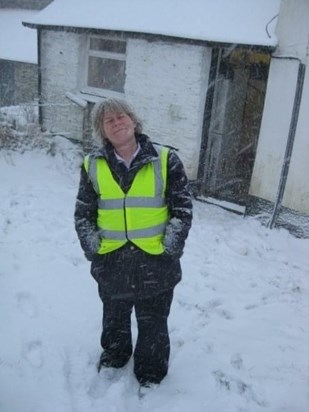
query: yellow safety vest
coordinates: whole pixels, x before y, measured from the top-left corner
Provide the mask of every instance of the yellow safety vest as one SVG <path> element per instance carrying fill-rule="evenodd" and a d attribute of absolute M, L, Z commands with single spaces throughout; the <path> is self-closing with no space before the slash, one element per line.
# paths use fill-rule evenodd
<path fill-rule="evenodd" d="M 98 194 L 98 213 L 97 224 L 101 241 L 97 254 L 109 253 L 123 246 L 126 242 L 130 241 L 149 254 L 157 255 L 163 253 L 164 249 L 162 241 L 169 216 L 165 200 L 165 194 L 167 175 L 167 167 L 168 149 L 161 146 L 158 151 L 159 157 L 146 164 L 138 171 L 128 192 L 125 194 L 113 177 L 108 164 L 104 158 L 95 158 L 91 156 L 85 156 L 84 165 L 95 190 Z"/>

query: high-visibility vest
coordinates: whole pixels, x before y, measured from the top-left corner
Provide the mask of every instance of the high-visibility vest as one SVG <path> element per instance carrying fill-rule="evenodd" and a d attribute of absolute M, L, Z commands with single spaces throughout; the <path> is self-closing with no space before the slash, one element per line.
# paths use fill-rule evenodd
<path fill-rule="evenodd" d="M 98 213 L 97 224 L 101 241 L 97 254 L 103 254 L 108 253 L 119 248 L 130 241 L 149 254 L 157 255 L 163 253 L 164 249 L 162 241 L 169 216 L 165 198 L 165 193 L 167 177 L 167 167 L 168 149 L 162 146 L 158 151 L 159 157 L 146 164 L 138 171 L 128 192 L 125 194 L 113 177 L 107 161 L 103 158 L 95 158 L 91 156 L 85 156 L 84 165 L 95 190 L 98 194 Z"/>

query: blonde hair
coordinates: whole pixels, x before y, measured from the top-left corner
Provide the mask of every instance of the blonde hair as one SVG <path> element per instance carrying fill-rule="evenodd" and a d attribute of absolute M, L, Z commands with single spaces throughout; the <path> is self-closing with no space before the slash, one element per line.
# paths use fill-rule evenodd
<path fill-rule="evenodd" d="M 105 100 L 96 103 L 92 111 L 92 123 L 94 135 L 95 139 L 99 142 L 104 144 L 107 139 L 104 131 L 103 124 L 104 113 L 124 113 L 128 115 L 135 124 L 135 132 L 138 134 L 142 133 L 142 124 L 140 120 L 136 114 L 133 109 L 126 101 L 120 99 L 113 98 Z"/>

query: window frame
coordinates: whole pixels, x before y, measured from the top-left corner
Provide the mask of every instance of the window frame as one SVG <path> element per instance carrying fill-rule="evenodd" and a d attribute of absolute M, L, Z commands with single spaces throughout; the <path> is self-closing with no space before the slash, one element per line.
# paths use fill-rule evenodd
<path fill-rule="evenodd" d="M 90 57 L 95 57 L 105 59 L 120 61 L 126 63 L 127 57 L 126 53 L 127 49 L 127 40 L 122 38 L 116 37 L 92 34 L 87 35 L 86 52 L 86 61 L 84 73 L 84 85 L 81 90 L 81 93 L 83 93 L 103 97 L 123 97 L 125 93 L 124 90 L 121 92 L 106 88 L 101 88 L 90 86 L 88 84 L 89 65 L 89 61 Z M 108 40 L 112 41 L 121 42 L 125 44 L 125 52 L 123 53 L 106 51 L 102 50 L 95 50 L 90 48 L 91 39 L 97 39 Z M 124 72 L 124 87 L 125 85 L 126 76 Z"/>

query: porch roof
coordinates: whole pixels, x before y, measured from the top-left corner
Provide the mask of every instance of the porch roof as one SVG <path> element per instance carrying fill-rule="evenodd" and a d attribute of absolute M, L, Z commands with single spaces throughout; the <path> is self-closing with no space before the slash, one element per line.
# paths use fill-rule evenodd
<path fill-rule="evenodd" d="M 25 19 L 24 24 L 31 27 L 48 26 L 54 27 L 99 29 L 170 36 L 180 38 L 208 41 L 213 42 L 239 44 L 267 46 L 272 47 L 276 46 L 277 40 L 275 33 L 276 17 L 279 12 L 280 0 L 154 0 L 78 0 L 54 0 L 49 6 L 40 12 L 36 17 Z"/>
<path fill-rule="evenodd" d="M 31 19 L 35 17 L 38 12 L 33 10 L 9 9 L 0 9 L 0 59 L 30 63 L 37 63 L 37 33 L 22 25 L 22 21 L 25 19 Z"/>

